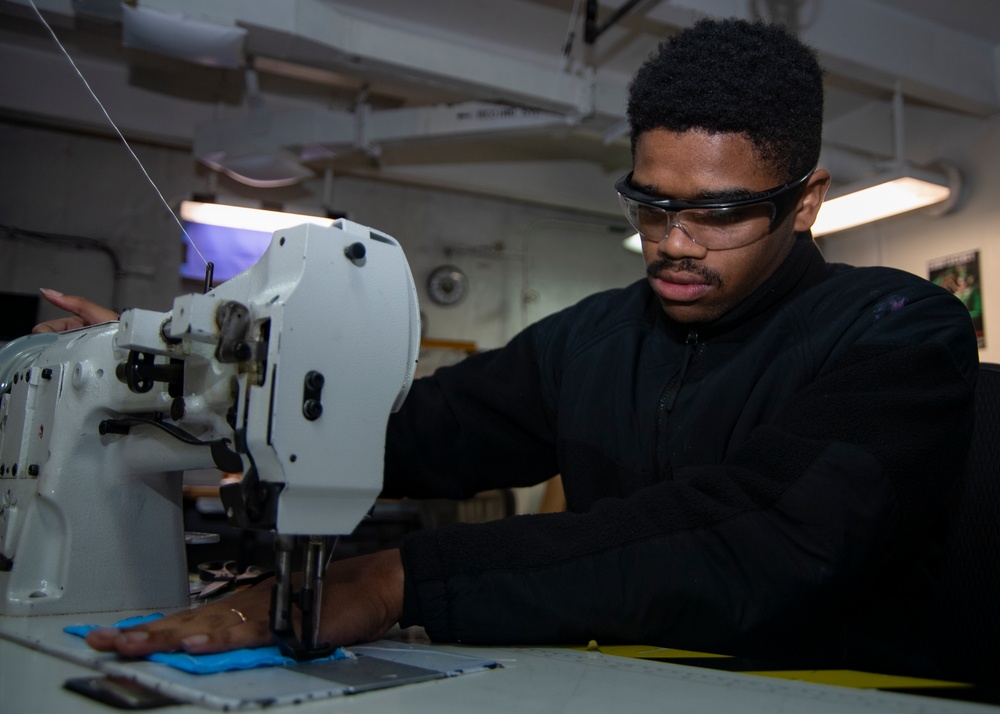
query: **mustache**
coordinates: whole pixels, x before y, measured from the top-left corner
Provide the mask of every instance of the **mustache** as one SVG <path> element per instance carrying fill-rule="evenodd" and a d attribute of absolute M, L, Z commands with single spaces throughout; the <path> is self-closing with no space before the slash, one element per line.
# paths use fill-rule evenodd
<path fill-rule="evenodd" d="M 673 260 L 665 258 L 660 258 L 649 263 L 646 268 L 648 276 L 656 278 L 660 273 L 667 271 L 682 272 L 696 275 L 707 283 L 721 289 L 723 282 L 722 278 L 719 273 L 704 266 L 689 258 L 678 260 Z"/>

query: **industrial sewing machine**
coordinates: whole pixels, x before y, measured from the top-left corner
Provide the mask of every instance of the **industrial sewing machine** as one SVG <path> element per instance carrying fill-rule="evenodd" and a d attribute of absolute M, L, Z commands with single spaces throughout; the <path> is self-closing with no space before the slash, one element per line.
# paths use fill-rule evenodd
<path fill-rule="evenodd" d="M 239 482 L 222 488 L 222 499 L 230 519 L 243 527 L 274 529 L 277 553 L 271 617 L 273 631 L 286 652 L 304 660 L 330 651 L 318 638 L 319 605 L 330 536 L 351 533 L 369 511 L 381 489 L 386 422 L 409 391 L 419 348 L 419 315 L 413 279 L 401 247 L 393 238 L 342 219 L 331 227 L 301 226 L 276 232 L 267 251 L 254 266 L 209 292 L 178 297 L 169 313 L 127 309 L 119 321 L 59 334 L 23 337 L 0 350 L 0 615 L 16 616 L 180 607 L 189 603 L 181 504 L 181 470 L 211 467 L 244 474 Z M 302 589 L 293 593 L 290 573 L 295 550 L 302 550 Z M 302 611 L 299 636 L 292 624 L 293 603 Z"/>

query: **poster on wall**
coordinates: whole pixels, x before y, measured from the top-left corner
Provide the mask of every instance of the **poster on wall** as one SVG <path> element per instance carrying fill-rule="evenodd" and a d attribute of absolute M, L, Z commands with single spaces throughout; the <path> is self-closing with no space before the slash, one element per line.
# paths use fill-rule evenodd
<path fill-rule="evenodd" d="M 983 316 L 979 261 L 979 250 L 974 250 L 928 261 L 928 278 L 934 283 L 943 287 L 960 299 L 966 306 L 972 318 L 980 348 L 985 347 L 985 336 L 983 326 Z"/>

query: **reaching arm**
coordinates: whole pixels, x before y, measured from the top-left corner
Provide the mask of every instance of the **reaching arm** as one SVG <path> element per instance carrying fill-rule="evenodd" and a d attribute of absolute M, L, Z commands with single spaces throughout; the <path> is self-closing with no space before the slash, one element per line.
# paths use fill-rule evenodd
<path fill-rule="evenodd" d="M 634 405 L 648 392 L 640 378 L 655 367 L 658 353 L 628 354 L 628 334 L 608 341 L 611 360 L 585 365 L 570 348 L 560 376 L 560 424 L 572 414 L 575 421 L 553 436 L 571 513 L 520 517 L 490 524 L 459 525 L 409 536 L 402 548 L 406 577 L 403 624 L 423 624 L 434 639 L 466 642 L 521 643 L 608 641 L 657 643 L 692 649 L 729 651 L 782 634 L 808 641 L 820 628 L 834 640 L 879 598 L 883 608 L 907 583 L 891 583 L 896 568 L 911 576 L 922 567 L 914 560 L 960 466 L 971 430 L 971 398 L 977 352 L 970 324 L 955 299 L 906 282 L 876 291 L 862 283 L 852 301 L 826 298 L 845 294 L 844 280 L 831 283 L 799 313 L 770 327 L 727 363 L 725 352 L 706 351 L 707 367 L 684 389 L 667 426 L 658 464 L 649 459 L 652 449 L 631 450 L 634 443 L 654 431 Z M 488 451 L 484 471 L 495 475 L 520 464 L 521 451 L 507 446 L 505 455 Z M 445 475 L 444 465 L 436 462 L 422 481 L 481 482 L 476 470 Z M 441 398 L 466 429 L 464 397 Z M 526 402 L 524 419 L 537 419 L 543 400 Z M 503 413 L 514 399 L 497 390 L 489 399 L 501 399 Z M 619 375 L 603 365 L 623 364 Z M 839 318 L 852 303 L 856 312 Z"/>
<path fill-rule="evenodd" d="M 602 499 L 586 512 L 523 517 L 488 524 L 456 526 L 410 536 L 402 548 L 407 576 L 404 624 L 422 623 L 433 638 L 464 642 L 523 643 L 607 641 L 656 643 L 692 649 L 724 651 L 770 632 L 790 632 L 831 614 L 875 575 L 879 564 L 890 561 L 898 544 L 920 537 L 925 519 L 944 498 L 968 428 L 965 382 L 937 349 L 920 358 L 919 351 L 901 351 L 894 359 L 878 358 L 882 367 L 916 366 L 937 384 L 905 401 L 892 399 L 895 387 L 858 363 L 836 370 L 772 425 L 758 427 L 744 445 L 721 464 L 686 467 L 669 479 L 622 497 Z M 870 397 L 882 399 L 861 411 L 847 409 L 840 418 L 815 419 L 820 403 L 836 398 L 859 406 Z M 923 462 L 910 473 L 883 463 Z M 896 425 L 860 436 L 875 421 Z"/>

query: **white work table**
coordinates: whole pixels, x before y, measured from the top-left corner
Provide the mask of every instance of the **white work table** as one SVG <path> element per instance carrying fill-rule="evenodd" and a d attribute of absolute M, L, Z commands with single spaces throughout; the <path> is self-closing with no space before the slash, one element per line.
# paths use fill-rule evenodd
<path fill-rule="evenodd" d="M 666 711 L 676 714 L 716 714 L 720 712 L 822 714 L 889 712 L 951 713 L 998 712 L 997 707 L 915 695 L 825 685 L 707 669 L 565 648 L 547 647 L 475 647 L 431 645 L 432 655 L 468 657 L 494 661 L 500 666 L 445 678 L 267 708 L 277 714 L 355 713 L 406 714 L 494 713 L 499 714 Z M 148 663 L 123 663 L 112 655 L 90 652 L 83 641 L 61 631 L 63 626 L 80 622 L 80 616 L 0 618 L 0 710 L 6 714 L 34 712 L 114 712 L 118 710 L 62 688 L 69 678 L 95 676 L 121 666 L 152 665 Z M 260 670 L 202 677 L 230 678 L 234 690 L 279 673 Z M 219 711 L 215 708 L 188 704 L 154 709 L 165 714 Z M 40 651 L 40 641 L 55 642 L 56 654 Z M 385 648 L 413 646 L 405 642 L 385 641 Z M 279 676 L 296 676 L 286 671 Z"/>

